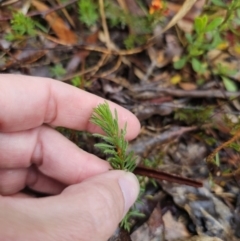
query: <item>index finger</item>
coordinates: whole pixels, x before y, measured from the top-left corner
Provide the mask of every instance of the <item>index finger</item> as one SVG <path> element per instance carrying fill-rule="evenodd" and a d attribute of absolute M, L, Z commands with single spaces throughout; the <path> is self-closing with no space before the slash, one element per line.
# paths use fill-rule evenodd
<path fill-rule="evenodd" d="M 78 130 L 85 130 L 91 132 L 100 132 L 99 128 L 95 126 L 89 121 L 92 114 L 93 108 L 99 104 L 104 102 L 103 98 L 97 96 L 62 82 L 47 78 L 25 76 L 21 75 L 14 75 L 2 74 L 0 77 L 0 88 L 1 92 L 0 97 L 0 107 L 1 111 L 0 120 L 0 131 L 5 132 L 10 132 L 31 129 L 39 126 L 45 123 L 54 126 L 61 126 Z M 118 113 L 119 123 L 122 128 L 127 121 L 127 133 L 126 137 L 130 139 L 134 138 L 138 134 L 140 127 L 139 121 L 137 119 L 131 112 L 116 104 L 109 102 L 110 107 L 112 110 L 116 109 Z"/>

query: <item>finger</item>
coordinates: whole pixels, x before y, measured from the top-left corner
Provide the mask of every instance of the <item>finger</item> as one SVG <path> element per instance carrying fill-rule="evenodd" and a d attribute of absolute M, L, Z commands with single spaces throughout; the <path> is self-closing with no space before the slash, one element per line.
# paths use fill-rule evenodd
<path fill-rule="evenodd" d="M 92 132 L 99 131 L 99 129 L 89 122 L 93 110 L 99 103 L 103 103 L 104 99 L 64 83 L 50 79 L 45 78 L 16 75 L 0 75 L 0 90 L 1 88 L 0 103 L 1 113 L 5 114 L 0 116 L 0 131 L 6 132 L 24 130 L 40 126 L 45 123 L 55 126 L 62 126 L 73 129 L 80 130 L 86 130 Z M 115 107 L 118 112 L 120 126 L 123 127 L 126 121 L 128 123 L 127 138 L 132 139 L 138 134 L 140 127 L 139 121 L 137 119 L 132 113 L 121 107 L 111 102 L 109 102 L 112 111 Z"/>
<path fill-rule="evenodd" d="M 27 170 L 25 169 L 12 169 L 10 170 L 0 170 L 0 195 L 9 195 L 17 193 L 25 187 L 25 179 L 24 182 L 23 183 L 22 178 L 26 179 L 27 174 Z M 20 182 L 19 180 L 20 178 Z"/>
<path fill-rule="evenodd" d="M 16 194 L 22 190 L 27 186 L 33 190 L 43 193 L 55 195 L 61 193 L 66 186 L 46 176 L 39 172 L 34 168 L 30 168 L 26 169 L 6 169 L 0 170 L 0 195 L 7 196 Z"/>
<path fill-rule="evenodd" d="M 89 177 L 109 170 L 110 166 L 107 162 L 97 157 L 82 150 L 55 130 L 47 126 L 41 126 L 41 127 L 26 131 L 11 133 L 0 133 L 0 169 L 3 168 L 7 169 L 28 168 L 33 164 L 37 166 L 38 170 L 44 175 L 54 179 L 66 185 L 77 183 Z"/>
<path fill-rule="evenodd" d="M 92 241 L 98 240 L 103 241 L 107 240 L 114 232 L 121 221 L 137 198 L 139 191 L 139 184 L 136 176 L 131 173 L 122 171 L 113 171 L 113 170 L 85 180 L 81 184 L 73 185 L 65 189 L 60 196 L 73 204 L 73 209 L 79 210 L 79 216 L 83 218 L 82 222 L 79 220 L 82 224 L 80 227 L 80 233 L 86 234 L 85 240 Z M 77 208 L 79 198 L 81 201 L 81 208 Z M 73 231 L 77 232 L 79 227 L 75 226 Z M 94 229 L 94 233 L 90 231 Z"/>
<path fill-rule="evenodd" d="M 105 241 L 112 235 L 119 223 L 137 197 L 139 190 L 139 185 L 137 179 L 133 174 L 120 171 L 111 171 L 88 179 L 81 183 L 69 187 L 60 195 L 37 200 L 31 199 L 25 199 L 11 200 L 11 206 L 4 212 L 1 213 L 1 201 L 0 204 L 0 220 L 1 214 L 7 217 L 0 227 L 0 233 L 3 235 L 9 231 L 10 227 L 9 223 L 11 223 L 11 227 L 16 227 L 15 231 L 18 235 L 18 240 L 31 240 L 32 236 L 35 241 L 43 240 L 48 241 L 53 240 L 64 241 L 68 240 L 75 241 L 79 240 L 84 241 Z M 14 211 L 10 212 L 14 205 Z M 5 200 L 5 210 L 7 205 Z M 44 230 L 44 232 L 39 232 L 39 230 Z M 14 240 L 14 235 L 11 240 Z"/>

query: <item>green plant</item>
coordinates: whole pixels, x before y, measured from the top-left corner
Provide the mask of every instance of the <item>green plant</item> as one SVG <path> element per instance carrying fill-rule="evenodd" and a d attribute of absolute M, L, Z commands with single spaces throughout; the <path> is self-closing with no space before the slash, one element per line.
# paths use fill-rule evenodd
<path fill-rule="evenodd" d="M 93 0 L 87 0 L 89 1 L 83 0 L 78 0 L 78 7 L 79 17 L 80 21 L 81 21 L 89 27 L 93 26 L 97 21 L 99 17 L 98 10 L 98 4 Z"/>
<path fill-rule="evenodd" d="M 115 109 L 114 113 L 114 117 L 107 102 L 102 103 L 104 104 L 99 104 L 95 109 L 94 107 L 93 113 L 90 121 L 98 126 L 104 131 L 105 135 L 99 134 L 92 134 L 96 137 L 101 138 L 103 142 L 94 145 L 101 150 L 105 154 L 108 156 L 107 160 L 113 168 L 113 169 L 122 170 L 133 172 L 136 166 L 136 158 L 133 152 L 128 153 L 127 151 L 128 143 L 125 139 L 127 123 L 124 127 L 125 128 L 121 129 L 119 127 L 117 112 Z M 129 231 L 130 229 L 130 225 L 129 218 L 133 216 L 142 216 L 142 214 L 140 213 L 133 207 L 127 214 L 122 221 L 121 224 L 122 227 Z"/>
<path fill-rule="evenodd" d="M 97 108 L 94 108 L 92 117 L 91 118 L 91 122 L 97 125 L 103 130 L 106 135 L 98 134 L 92 134 L 95 136 L 101 138 L 104 142 L 94 145 L 101 150 L 105 154 L 110 155 L 107 160 L 108 160 L 111 166 L 115 169 L 128 171 L 132 172 L 136 166 L 136 162 L 135 164 L 136 158 L 133 152 L 128 153 L 127 151 L 128 143 L 125 139 L 127 123 L 122 130 L 119 128 L 117 112 L 115 109 L 114 113 L 114 117 L 107 102 L 98 105 Z"/>
<path fill-rule="evenodd" d="M 207 52 L 218 47 L 223 41 L 222 37 L 227 34 L 227 31 L 231 31 L 235 34 L 239 34 L 235 32 L 236 26 L 240 24 L 239 18 L 240 10 L 240 2 L 237 0 L 233 0 L 227 3 L 222 0 L 212 0 L 209 4 L 205 6 L 205 10 L 201 16 L 197 17 L 194 21 L 194 30 L 192 34 L 188 33 L 185 35 L 186 43 L 185 42 L 186 52 L 178 61 L 174 62 L 174 69 L 182 69 L 187 63 L 191 64 L 193 70 L 199 75 L 203 75 L 208 69 L 212 69 L 216 72 L 220 72 L 219 67 L 215 67 L 211 65 L 208 60 Z M 219 16 L 219 11 L 225 11 L 225 16 Z"/>
<path fill-rule="evenodd" d="M 118 5 L 114 3 L 114 2 L 110 0 L 106 0 L 105 3 L 105 13 L 110 27 L 115 27 L 124 28 L 128 26 L 130 34 L 124 39 L 124 44 L 127 49 L 130 49 L 142 44 L 146 43 L 147 39 L 147 35 L 152 33 L 154 26 L 162 19 L 158 16 L 152 15 L 148 13 L 149 12 L 145 9 L 142 10 L 146 13 L 142 16 L 138 16 L 125 11 Z"/>
<path fill-rule="evenodd" d="M 80 87 L 82 83 L 82 78 L 79 76 L 74 77 L 71 81 L 71 83 L 74 85 L 72 86 L 79 87 Z"/>
<path fill-rule="evenodd" d="M 13 19 L 11 20 L 12 30 L 16 33 L 20 35 L 31 35 L 29 36 L 35 35 L 35 23 L 31 18 L 24 15 L 23 13 L 19 12 L 14 14 L 13 15 Z"/>
<path fill-rule="evenodd" d="M 194 28 L 195 32 L 193 35 L 189 34 L 185 35 L 187 43 L 187 52 L 184 56 L 174 63 L 174 67 L 177 69 L 183 68 L 188 61 L 191 64 L 194 71 L 200 74 L 204 74 L 207 69 L 206 59 L 204 55 L 206 52 L 217 47 L 222 41 L 219 31 L 219 27 L 224 20 L 222 17 L 218 17 L 210 21 L 207 15 L 202 16 L 198 17 L 194 20 Z"/>
<path fill-rule="evenodd" d="M 186 109 L 180 109 L 175 111 L 174 118 L 176 120 L 183 121 L 187 124 L 189 125 L 192 124 L 196 124 L 201 125 L 206 123 L 211 120 L 211 117 L 213 114 L 214 107 L 212 106 L 208 106 L 203 108 L 197 109 L 190 109 L 192 108 Z"/>
<path fill-rule="evenodd" d="M 233 32 L 235 32 L 234 26 L 238 23 L 239 25 L 238 13 L 239 15 L 240 4 L 239 0 L 233 0 L 229 2 L 228 2 L 221 0 L 212 0 L 212 3 L 220 8 L 226 10 L 226 14 L 223 22 L 221 25 L 221 26 L 220 30 L 224 30 L 228 29 L 232 31 Z"/>
<path fill-rule="evenodd" d="M 213 137 L 204 133 L 205 132 L 199 132 L 197 135 L 199 139 L 200 139 L 204 142 L 209 146 L 212 146 L 217 144 L 217 142 L 216 138 Z"/>
<path fill-rule="evenodd" d="M 229 68 L 229 66 L 225 66 L 224 64 L 218 63 L 213 71 L 214 74 L 220 76 L 222 80 L 226 90 L 229 91 L 236 91 L 238 90 L 238 86 L 237 85 L 230 77 L 234 76 L 238 71 L 233 69 Z"/>
<path fill-rule="evenodd" d="M 13 14 L 13 17 L 10 23 L 11 23 L 11 33 L 10 33 L 5 36 L 6 40 L 11 41 L 19 39 L 23 39 L 23 36 L 28 36 L 32 37 L 36 36 L 37 31 L 35 30 L 39 29 L 43 31 L 43 32 L 47 32 L 46 28 L 36 21 L 20 12 L 18 12 Z"/>
<path fill-rule="evenodd" d="M 50 72 L 52 77 L 60 78 L 61 77 L 65 74 L 66 74 L 66 70 L 63 68 L 62 64 L 56 64 L 55 66 L 50 68 Z"/>
<path fill-rule="evenodd" d="M 126 13 L 116 4 L 112 1 L 111 0 L 107 0 L 104 2 L 105 8 L 105 12 L 107 20 L 108 19 L 110 27 L 117 27 L 117 26 L 121 28 L 125 27 L 127 24 Z"/>
<path fill-rule="evenodd" d="M 124 40 L 124 44 L 126 48 L 126 49 L 130 49 L 135 47 L 135 45 L 141 45 L 145 43 L 146 42 L 146 38 L 144 36 L 140 36 L 131 34 Z"/>
<path fill-rule="evenodd" d="M 23 35 L 33 36 L 36 34 L 35 27 L 36 26 L 35 21 L 34 21 L 29 17 L 25 16 L 23 13 L 19 12 L 13 14 L 13 17 L 10 23 L 11 23 L 12 32 L 6 35 L 5 38 L 10 41 L 20 38 L 22 38 Z"/>

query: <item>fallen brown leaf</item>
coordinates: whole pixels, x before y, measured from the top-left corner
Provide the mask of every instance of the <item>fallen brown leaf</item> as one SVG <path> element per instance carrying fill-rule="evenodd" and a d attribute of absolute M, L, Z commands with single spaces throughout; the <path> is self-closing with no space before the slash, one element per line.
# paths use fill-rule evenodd
<path fill-rule="evenodd" d="M 196 84 L 189 82 L 181 82 L 183 83 L 179 83 L 179 86 L 184 90 L 188 90 L 188 91 L 192 90 L 196 90 L 197 88 Z"/>
<path fill-rule="evenodd" d="M 168 211 L 163 215 L 162 219 L 163 218 L 165 229 L 165 237 L 168 241 L 175 240 L 178 238 L 186 238 L 190 237 L 190 233 L 188 231 L 186 227 L 182 222 L 178 221 L 175 220 L 170 211 Z"/>
<path fill-rule="evenodd" d="M 52 12 L 44 16 L 44 18 L 49 24 L 54 32 L 58 37 L 63 42 L 66 44 L 76 44 L 77 42 L 77 35 L 68 28 L 65 23 L 55 12 Z M 36 0 L 33 0 L 31 3 L 36 9 L 40 11 L 44 11 L 49 10 L 48 6 L 41 2 Z"/>

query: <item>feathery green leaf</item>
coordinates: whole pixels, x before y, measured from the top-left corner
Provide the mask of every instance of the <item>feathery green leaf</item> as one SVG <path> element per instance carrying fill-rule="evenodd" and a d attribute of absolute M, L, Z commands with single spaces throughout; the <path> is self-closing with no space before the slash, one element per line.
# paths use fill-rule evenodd
<path fill-rule="evenodd" d="M 108 160 L 113 168 L 118 169 L 122 169 L 128 171 L 133 171 L 135 167 L 135 159 L 133 153 L 127 154 L 128 143 L 125 139 L 126 132 L 127 126 L 126 122 L 123 129 L 119 128 L 118 118 L 118 114 L 115 108 L 113 115 L 111 111 L 108 103 L 104 102 L 103 104 L 99 104 L 95 109 L 94 107 L 93 113 L 91 118 L 91 122 L 98 126 L 105 132 L 105 136 L 100 134 L 94 134 L 94 136 L 101 138 L 105 143 L 99 143 L 95 145 L 97 147 L 105 153 L 110 155 Z"/>
<path fill-rule="evenodd" d="M 99 138 L 104 141 L 94 145 L 98 148 L 105 154 L 109 157 L 107 159 L 113 169 L 122 170 L 133 172 L 136 166 L 136 158 L 133 152 L 127 153 L 128 142 L 124 139 L 127 131 L 127 124 L 126 122 L 123 129 L 119 129 L 118 116 L 116 109 L 114 111 L 114 116 L 110 109 L 109 105 L 106 101 L 102 104 L 99 104 L 95 109 L 94 107 L 93 113 L 91 118 L 91 122 L 100 127 L 104 131 L 105 135 L 99 134 L 93 134 L 94 136 Z M 129 218 L 133 216 L 143 215 L 136 211 L 130 210 L 121 222 L 121 226 L 125 228 L 126 230 L 130 230 L 130 225 Z"/>

